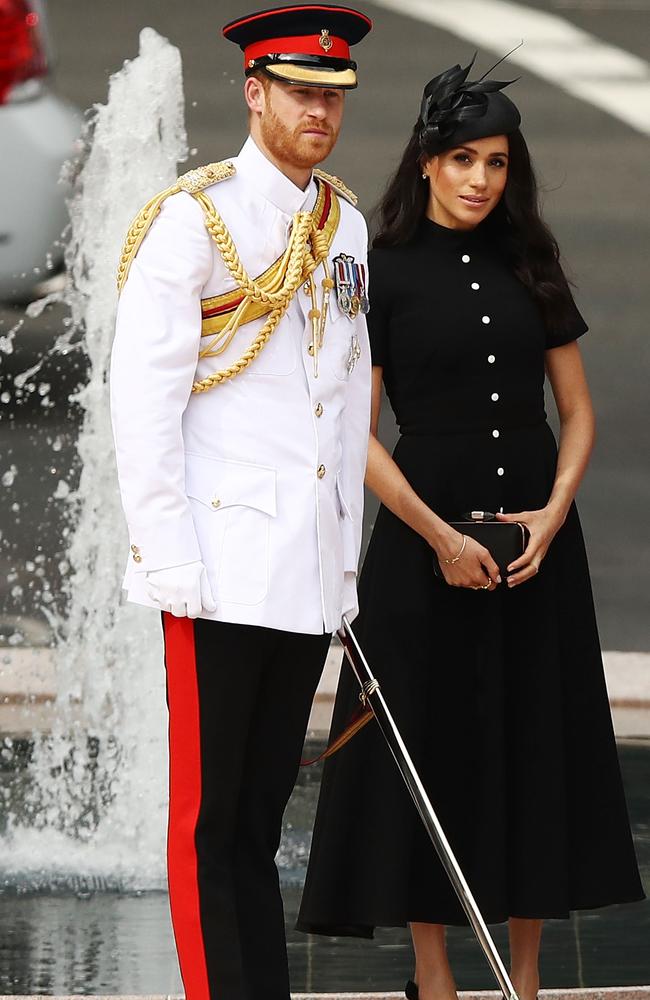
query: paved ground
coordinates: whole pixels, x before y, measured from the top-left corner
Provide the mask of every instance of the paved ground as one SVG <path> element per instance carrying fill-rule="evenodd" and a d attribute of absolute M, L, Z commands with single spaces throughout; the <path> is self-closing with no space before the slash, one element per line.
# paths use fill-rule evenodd
<path fill-rule="evenodd" d="M 650 482 L 641 428 L 647 423 L 648 312 L 650 307 L 646 269 L 648 239 L 647 140 L 624 124 L 527 73 L 515 89 L 544 188 L 547 215 L 558 236 L 577 287 L 577 298 L 592 328 L 583 345 L 599 417 L 599 442 L 580 500 L 590 551 L 604 648 L 649 651 L 648 593 Z M 151 0 L 134 0 L 129 6 L 69 0 L 51 4 L 50 21 L 58 56 L 57 87 L 82 108 L 105 98 L 108 74 L 137 52 L 138 29 L 150 24 L 180 47 L 184 59 L 190 144 L 198 164 L 236 151 L 244 135 L 239 51 L 219 39 L 220 24 L 248 9 L 240 0 L 195 0 L 190 8 Z M 366 4 L 377 25 L 359 51 L 362 84 L 358 92 L 350 95 L 344 134 L 330 166 L 359 193 L 364 211 L 372 207 L 404 141 L 417 108 L 422 85 L 439 68 L 471 56 L 472 46 L 435 28 Z M 71 464 L 76 417 L 66 398 L 83 372 L 83 364 L 69 359 L 51 365 L 36 382 L 51 384 L 49 409 L 9 402 L 16 418 L 1 429 L 0 450 L 22 473 L 3 498 L 19 505 L 18 524 L 5 512 L 3 548 L 0 554 L 0 602 L 7 636 L 12 631 L 11 615 L 39 604 L 32 595 L 40 588 L 24 564 L 40 555 L 43 574 L 56 592 L 64 549 L 56 502 L 48 504 L 49 493 Z M 541 0 L 530 5 L 560 14 L 605 40 L 647 58 L 649 10 L 648 0 Z M 37 359 L 60 328 L 63 317 L 54 311 L 39 321 L 28 321 L 18 334 L 16 355 L 3 361 L 4 388 L 11 390 L 11 376 Z M 43 615 L 37 611 L 28 638 L 36 642 L 46 634 Z M 19 314 L 0 309 L 0 334 L 7 331 Z M 491 53 L 479 53 L 479 66 L 487 67 L 494 58 Z M 384 432 L 388 440 L 393 432 L 387 417 Z"/>

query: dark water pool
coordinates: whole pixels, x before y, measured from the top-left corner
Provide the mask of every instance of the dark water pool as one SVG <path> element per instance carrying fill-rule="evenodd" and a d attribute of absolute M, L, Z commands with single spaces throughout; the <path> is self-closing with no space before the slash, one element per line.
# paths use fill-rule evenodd
<path fill-rule="evenodd" d="M 167 994 L 181 992 L 170 927 L 167 896 L 163 893 L 126 894 L 115 891 L 95 891 L 81 879 L 72 885 L 34 891 L 27 882 L 4 886 L 0 891 L 0 994 Z M 398 991 L 411 973 L 411 953 L 407 931 L 379 931 L 374 942 L 310 937 L 293 932 L 308 837 L 318 789 L 318 769 L 304 770 L 287 812 L 285 842 L 291 862 L 282 869 L 293 988 L 297 991 L 361 990 Z M 546 924 L 543 948 L 543 986 L 641 985 L 650 983 L 650 902 L 575 914 L 571 921 L 551 921 Z M 650 892 L 650 742 L 623 742 L 619 746 L 634 835 L 646 890 Z M 460 988 L 492 988 L 491 975 L 469 930 L 454 928 L 449 935 L 450 954 Z M 493 933 L 499 947 L 506 951 L 505 928 L 496 926 Z"/>

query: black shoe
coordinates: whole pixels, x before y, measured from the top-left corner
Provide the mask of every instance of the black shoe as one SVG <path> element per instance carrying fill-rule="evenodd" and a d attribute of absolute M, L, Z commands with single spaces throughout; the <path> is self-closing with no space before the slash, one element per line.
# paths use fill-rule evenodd
<path fill-rule="evenodd" d="M 409 980 L 406 985 L 405 994 L 407 1000 L 419 1000 L 419 994 L 417 985 L 412 981 Z"/>

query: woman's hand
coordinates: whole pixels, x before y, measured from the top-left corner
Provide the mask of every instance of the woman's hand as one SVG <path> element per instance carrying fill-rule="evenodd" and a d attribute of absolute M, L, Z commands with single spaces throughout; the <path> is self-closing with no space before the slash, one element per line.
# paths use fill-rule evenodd
<path fill-rule="evenodd" d="M 553 539 L 564 522 L 564 517 L 548 506 L 540 510 L 522 512 L 510 514 L 496 513 L 497 520 L 504 522 L 519 522 L 525 525 L 530 533 L 530 537 L 526 549 L 522 555 L 508 566 L 507 584 L 510 589 L 532 578 L 538 573 L 541 564 Z"/>
<path fill-rule="evenodd" d="M 451 586 L 477 589 L 494 590 L 501 581 L 498 567 L 490 553 L 487 549 L 469 536 L 465 536 L 448 526 L 450 531 L 431 545 L 436 552 L 445 581 Z M 443 560 L 454 560 L 459 554 L 463 550 L 457 562 L 447 563 Z"/>

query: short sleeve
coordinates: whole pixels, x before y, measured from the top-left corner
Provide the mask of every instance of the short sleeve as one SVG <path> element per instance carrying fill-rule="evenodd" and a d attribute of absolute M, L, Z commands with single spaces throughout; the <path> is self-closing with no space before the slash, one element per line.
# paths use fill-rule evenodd
<path fill-rule="evenodd" d="M 371 350 L 372 365 L 385 367 L 388 361 L 389 351 L 390 289 L 387 280 L 388 275 L 387 270 L 386 254 L 376 250 L 371 250 L 368 257 L 369 279 L 369 295 L 370 309 L 367 319 L 368 330 Z"/>
<path fill-rule="evenodd" d="M 567 308 L 567 312 L 561 323 L 547 323 L 546 340 L 546 350 L 566 345 L 576 340 L 588 331 L 588 326 L 577 307 L 569 289 L 570 303 Z"/>

